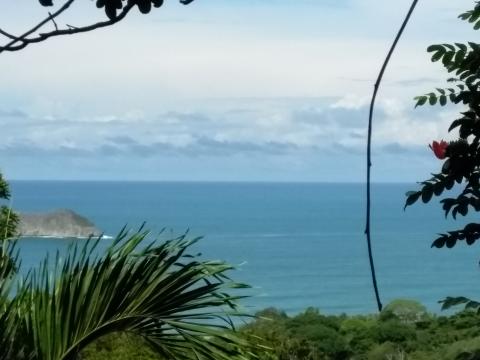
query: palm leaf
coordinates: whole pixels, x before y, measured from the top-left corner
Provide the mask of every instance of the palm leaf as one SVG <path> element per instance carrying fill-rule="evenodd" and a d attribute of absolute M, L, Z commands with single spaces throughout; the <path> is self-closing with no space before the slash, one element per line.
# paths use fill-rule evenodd
<path fill-rule="evenodd" d="M 241 349 L 248 344 L 233 332 L 230 317 L 240 315 L 235 304 L 239 297 L 226 294 L 225 289 L 244 286 L 230 280 L 226 274 L 232 267 L 222 262 L 201 260 L 185 253 L 199 239 L 187 240 L 185 236 L 161 243 L 149 240 L 149 232 L 143 231 L 130 234 L 123 230 L 104 254 L 98 255 L 98 239 L 91 239 L 83 246 L 73 245 L 63 261 L 58 254 L 53 265 L 46 259 L 38 270 L 26 279 L 23 314 L 25 325 L 32 337 L 33 349 L 38 360 L 74 360 L 79 352 L 96 339 L 113 332 L 129 332 L 144 337 L 155 350 L 168 358 L 189 359 L 224 359 L 243 358 Z"/>
<path fill-rule="evenodd" d="M 32 359 L 33 355 L 31 349 L 33 348 L 29 338 L 26 334 L 25 322 L 21 314 L 25 312 L 22 311 L 27 293 L 26 288 L 20 287 L 16 292 L 15 296 L 11 298 L 13 284 L 18 262 L 18 252 L 16 249 L 16 241 L 4 240 L 0 252 L 0 350 L 0 360 L 27 359 Z"/>

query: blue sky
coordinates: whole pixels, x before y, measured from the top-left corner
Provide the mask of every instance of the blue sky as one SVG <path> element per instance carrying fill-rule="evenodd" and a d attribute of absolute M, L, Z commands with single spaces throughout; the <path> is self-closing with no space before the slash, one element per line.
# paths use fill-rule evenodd
<path fill-rule="evenodd" d="M 298 181 L 363 181 L 365 169 L 365 142 L 368 102 L 377 71 L 411 1 L 337 0 L 198 0 L 186 7 L 170 0 L 147 16 L 134 14 L 117 26 L 78 36 L 59 38 L 10 54 L 1 54 L 0 119 L 2 138 L 0 146 L 0 169 L 11 179 Z M 444 84 L 445 74 L 438 64 L 431 64 L 425 50 L 430 43 L 475 40 L 478 36 L 469 25 L 456 19 L 457 14 L 474 6 L 472 0 L 423 0 L 420 4 L 389 68 L 380 93 L 374 135 L 374 181 L 421 181 L 440 166 L 426 146 L 433 139 L 448 138 L 446 128 L 460 108 L 414 110 L 412 97 Z M 22 0 L 5 6 L 0 15 L 0 29 L 20 32 L 45 14 L 45 10 L 33 1 Z M 80 1 L 69 13 L 58 24 L 83 24 L 103 16 L 90 1 Z"/>

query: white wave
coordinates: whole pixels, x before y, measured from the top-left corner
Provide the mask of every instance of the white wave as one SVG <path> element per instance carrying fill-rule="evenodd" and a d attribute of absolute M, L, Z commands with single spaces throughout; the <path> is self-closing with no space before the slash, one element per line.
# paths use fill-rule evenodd
<path fill-rule="evenodd" d="M 91 237 L 73 236 L 66 236 L 46 235 L 34 235 L 36 236 L 28 235 L 20 235 L 19 237 L 20 239 L 24 238 L 41 239 L 54 239 L 63 240 L 67 239 L 82 240 L 86 240 L 90 238 Z M 102 235 L 100 236 L 102 240 L 110 240 L 114 239 L 114 237 L 109 235 Z M 94 236 L 91 238 L 95 239 L 99 237 L 98 236 Z"/>

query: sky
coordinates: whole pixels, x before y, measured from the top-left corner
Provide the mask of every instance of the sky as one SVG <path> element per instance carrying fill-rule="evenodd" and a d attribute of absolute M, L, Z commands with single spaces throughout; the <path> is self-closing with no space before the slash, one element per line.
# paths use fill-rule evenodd
<path fill-rule="evenodd" d="M 143 16 L 135 10 L 127 19 L 110 28 L 84 34 L 52 39 L 17 52 L 0 54 L 0 169 L 8 179 L 211 181 L 276 181 L 363 182 L 366 169 L 366 136 L 369 99 L 381 64 L 411 2 L 407 0 L 197 0 L 188 6 L 167 0 L 163 7 Z M 434 140 L 454 138 L 455 134 L 447 134 L 448 125 L 461 110 L 461 106 L 414 108 L 414 97 L 444 85 L 448 75 L 439 64 L 432 64 L 425 48 L 432 43 L 472 41 L 479 37 L 470 25 L 457 19 L 458 14 L 473 7 L 473 0 L 425 0 L 420 2 L 390 64 L 380 90 L 374 122 L 372 180 L 378 182 L 410 182 L 423 180 L 442 166 L 427 147 Z M 32 0 L 18 0 L 4 4 L 0 16 L 0 28 L 15 33 L 22 33 L 46 15 L 46 10 Z M 59 26 L 87 24 L 105 18 L 92 1 L 77 0 L 77 4 L 57 21 Z"/>

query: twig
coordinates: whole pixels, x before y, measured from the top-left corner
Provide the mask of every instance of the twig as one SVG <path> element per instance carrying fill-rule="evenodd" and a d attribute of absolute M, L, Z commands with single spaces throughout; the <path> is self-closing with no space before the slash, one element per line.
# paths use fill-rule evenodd
<path fill-rule="evenodd" d="M 395 49 L 403 33 L 418 2 L 418 0 L 414 0 L 401 26 L 383 64 L 375 84 L 370 106 L 368 125 L 367 156 L 367 194 L 366 217 L 366 225 L 365 232 L 367 240 L 370 267 L 371 271 L 372 279 L 378 310 L 382 311 L 382 305 L 377 284 L 374 262 L 372 253 L 371 238 L 371 229 L 370 225 L 371 219 L 371 165 L 372 167 L 371 156 L 372 127 L 374 107 L 379 87 L 388 64 Z"/>
<path fill-rule="evenodd" d="M 0 34 L 3 35 L 8 38 L 13 40 L 16 39 L 17 39 L 17 37 L 1 29 L 0 30 Z"/>
<path fill-rule="evenodd" d="M 58 26 L 54 18 L 53 18 L 51 13 L 49 11 L 48 13 L 50 16 L 51 20 L 53 23 L 56 30 L 58 31 Z"/>

